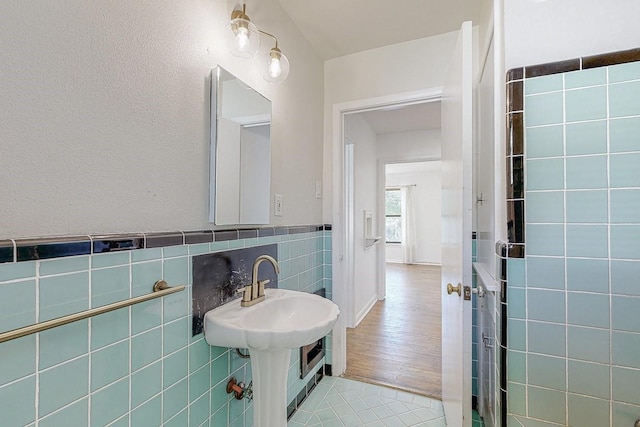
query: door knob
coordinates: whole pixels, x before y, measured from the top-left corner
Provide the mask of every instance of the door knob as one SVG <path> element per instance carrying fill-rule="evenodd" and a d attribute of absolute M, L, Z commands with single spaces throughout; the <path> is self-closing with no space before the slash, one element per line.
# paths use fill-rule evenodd
<path fill-rule="evenodd" d="M 448 285 L 447 283 L 447 292 L 450 296 L 453 292 L 456 292 L 460 298 L 461 295 L 462 289 L 462 286 L 459 282 L 458 285 L 454 287 L 450 282 Z"/>

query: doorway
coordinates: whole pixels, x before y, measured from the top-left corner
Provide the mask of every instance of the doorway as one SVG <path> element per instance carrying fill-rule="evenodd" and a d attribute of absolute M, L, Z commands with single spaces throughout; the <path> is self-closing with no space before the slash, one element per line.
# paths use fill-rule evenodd
<path fill-rule="evenodd" d="M 346 313 L 345 348 L 345 376 L 357 380 L 381 384 L 436 398 L 441 398 L 440 245 L 440 216 L 439 205 L 441 197 L 439 176 L 440 138 L 440 103 L 437 99 L 352 112 L 344 115 L 345 156 L 344 160 L 345 236 L 344 269 L 351 293 L 345 299 L 351 306 L 351 313 Z M 430 221 L 423 215 L 414 215 L 420 232 L 415 238 L 413 255 L 399 263 L 386 264 L 386 255 L 389 244 L 385 244 L 386 231 L 385 188 L 389 182 L 401 190 L 403 202 L 402 222 L 408 219 L 407 199 L 410 193 L 416 193 L 414 203 L 424 209 L 437 203 L 438 210 Z M 362 222 L 368 213 L 375 218 L 374 234 L 382 237 L 381 243 L 369 248 L 361 243 L 366 240 L 366 228 Z M 436 255 L 425 246 L 425 232 L 437 245 Z M 426 187 L 438 188 L 436 193 L 425 197 Z M 414 182 L 403 182 L 403 177 Z M 403 229 L 409 231 L 405 221 Z"/>
<path fill-rule="evenodd" d="M 412 392 L 441 400 L 441 341 L 440 266 L 412 264 L 388 263 L 386 267 L 387 294 L 385 300 L 378 301 L 358 326 L 347 330 L 347 369 L 344 376 L 356 380 L 375 383 Z"/>

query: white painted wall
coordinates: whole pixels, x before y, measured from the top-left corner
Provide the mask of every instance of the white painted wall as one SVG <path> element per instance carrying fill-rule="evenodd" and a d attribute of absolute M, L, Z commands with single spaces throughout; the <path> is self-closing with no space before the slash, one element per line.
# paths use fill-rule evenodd
<path fill-rule="evenodd" d="M 284 216 L 270 219 L 272 224 L 305 224 L 322 222 L 322 200 L 315 198 L 315 181 L 322 177 L 323 65 L 276 0 L 263 0 L 249 4 L 251 18 L 261 29 L 278 34 L 279 46 L 291 61 L 291 73 L 283 85 L 270 85 L 262 79 L 262 68 L 253 60 L 237 59 L 228 53 L 224 33 L 234 2 L 197 0 L 186 2 L 134 2 L 121 0 L 101 2 L 43 0 L 38 2 L 4 2 L 0 19 L 0 140 L 3 144 L 0 159 L 0 237 L 9 237 L 208 228 L 209 89 L 211 68 L 219 64 L 273 101 L 271 192 L 284 194 Z M 271 47 L 268 40 L 264 40 L 261 54 Z"/>
<path fill-rule="evenodd" d="M 504 20 L 505 66 L 506 70 L 516 67 L 563 60 L 585 56 L 640 47 L 640 33 L 637 22 L 640 15 L 640 3 L 636 0 L 618 0 L 611 2 L 596 0 L 570 0 L 554 1 L 508 0 L 504 3 Z"/>
<path fill-rule="evenodd" d="M 386 183 L 387 187 L 414 185 L 413 190 L 414 203 L 416 216 L 417 263 L 441 264 L 441 194 L 440 161 L 423 162 L 418 169 L 415 164 L 407 163 L 394 166 L 395 173 L 386 172 Z M 402 245 L 392 244 L 386 244 L 386 262 L 402 262 Z"/>
<path fill-rule="evenodd" d="M 325 221 L 332 221 L 333 202 L 332 198 L 333 172 L 333 148 L 332 144 L 333 108 L 335 104 L 442 87 L 449 58 L 457 37 L 457 31 L 436 36 L 365 51 L 325 61 L 325 75 L 324 152 L 324 193 L 323 213 Z"/>
<path fill-rule="evenodd" d="M 441 150 L 440 129 L 409 132 L 403 132 L 390 134 L 378 135 L 377 141 L 378 149 L 378 158 L 382 161 L 392 163 L 430 159 L 439 159 L 441 155 Z"/>
<path fill-rule="evenodd" d="M 359 115 L 346 115 L 345 120 L 345 136 L 354 142 L 355 150 L 355 189 L 354 193 L 355 199 L 354 232 L 355 237 L 354 254 L 354 302 L 355 324 L 359 323 L 377 299 L 378 269 L 378 255 L 377 246 L 365 248 L 365 241 L 364 210 L 371 211 L 373 215 L 373 221 L 374 233 L 381 234 L 382 230 L 377 230 L 378 204 L 377 183 L 378 183 L 376 135 L 368 124 Z"/>

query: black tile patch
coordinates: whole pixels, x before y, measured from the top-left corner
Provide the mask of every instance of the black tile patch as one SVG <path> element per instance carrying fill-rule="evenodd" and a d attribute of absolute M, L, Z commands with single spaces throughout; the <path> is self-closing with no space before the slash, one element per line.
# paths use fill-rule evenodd
<path fill-rule="evenodd" d="M 616 52 L 585 57 L 582 58 L 582 68 L 585 69 L 614 65 L 636 61 L 640 61 L 640 48 Z"/>
<path fill-rule="evenodd" d="M 523 156 L 514 156 L 512 157 L 507 157 L 506 162 L 506 177 L 507 195 L 506 193 L 507 200 L 520 199 L 524 198 L 524 165 Z"/>
<path fill-rule="evenodd" d="M 258 237 L 258 230 L 256 229 L 239 229 L 238 232 L 239 239 L 256 238 Z"/>
<path fill-rule="evenodd" d="M 200 255 L 192 257 L 193 276 L 192 297 L 193 316 L 192 321 L 192 334 L 195 336 L 203 331 L 204 314 L 209 311 L 241 296 L 236 291 L 240 288 L 251 283 L 253 262 L 259 256 L 264 254 L 269 255 L 277 259 L 277 244 L 267 245 Z M 272 281 L 265 287 L 272 288 L 278 288 L 278 278 L 272 265 L 268 262 L 262 262 L 259 267 L 259 280 L 269 279 Z"/>
<path fill-rule="evenodd" d="M 524 73 L 524 69 L 521 67 L 517 68 L 514 68 L 507 71 L 506 76 L 506 81 L 508 82 L 516 80 L 519 80 L 523 79 Z"/>
<path fill-rule="evenodd" d="M 185 244 L 211 243 L 214 241 L 213 235 L 213 231 L 209 230 L 205 230 L 201 231 L 190 231 L 184 233 L 184 238 Z"/>
<path fill-rule="evenodd" d="M 295 412 L 297 408 L 296 406 L 296 402 L 297 398 L 293 398 L 295 399 L 291 401 L 287 407 L 287 419 L 288 421 Z"/>
<path fill-rule="evenodd" d="M 221 241 L 237 240 L 238 238 L 238 230 L 224 230 L 222 231 L 215 231 L 214 234 L 214 238 L 216 242 Z"/>
<path fill-rule="evenodd" d="M 507 155 L 523 155 L 524 145 L 524 135 L 523 112 L 518 112 L 507 115 Z"/>
<path fill-rule="evenodd" d="M 155 248 L 160 247 L 181 245 L 184 244 L 184 236 L 182 232 L 171 232 L 167 233 L 151 233 L 145 234 L 145 248 Z"/>
<path fill-rule="evenodd" d="M 478 232 L 474 231 L 472 233 L 472 240 L 476 240 L 477 238 L 477 233 Z"/>
<path fill-rule="evenodd" d="M 507 201 L 507 234 L 509 243 L 524 243 L 524 228 L 524 200 L 519 200 L 517 201 Z"/>
<path fill-rule="evenodd" d="M 506 94 L 507 98 L 506 103 L 507 112 L 522 111 L 523 109 L 523 81 L 515 81 L 507 84 L 507 89 Z"/>
<path fill-rule="evenodd" d="M 525 245 L 523 244 L 514 244 L 509 246 L 507 254 L 509 258 L 524 258 L 525 256 Z"/>
<path fill-rule="evenodd" d="M 80 255 L 86 255 L 91 254 L 91 241 L 89 236 L 75 236 L 66 238 L 32 239 L 16 240 L 17 256 L 16 261 L 28 261 Z"/>
<path fill-rule="evenodd" d="M 14 243 L 10 240 L 0 240 L 0 263 L 14 262 Z"/>
<path fill-rule="evenodd" d="M 258 237 L 270 237 L 275 235 L 275 231 L 273 227 L 264 227 L 266 228 L 262 228 L 258 229 Z"/>
<path fill-rule="evenodd" d="M 144 235 L 142 234 L 133 235 L 91 236 L 92 240 L 93 253 L 96 254 L 109 252 L 113 252 L 140 249 L 144 249 Z"/>
<path fill-rule="evenodd" d="M 281 235 L 285 235 L 289 234 L 289 227 L 279 226 L 274 228 L 275 234 L 276 236 Z"/>
<path fill-rule="evenodd" d="M 288 227 L 288 234 L 297 234 L 306 232 L 307 231 L 303 227 L 295 226 L 291 226 L 293 227 Z"/>
<path fill-rule="evenodd" d="M 525 67 L 525 77 L 528 78 L 543 76 L 554 74 L 580 70 L 580 59 L 573 59 L 569 60 L 555 62 L 535 65 Z"/>
<path fill-rule="evenodd" d="M 513 156 L 513 199 L 520 199 L 524 198 L 524 160 L 523 156 Z"/>

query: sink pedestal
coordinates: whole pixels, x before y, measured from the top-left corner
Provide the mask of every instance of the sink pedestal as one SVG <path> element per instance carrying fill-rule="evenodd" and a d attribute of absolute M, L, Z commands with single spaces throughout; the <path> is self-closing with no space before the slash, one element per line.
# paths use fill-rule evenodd
<path fill-rule="evenodd" d="M 287 380 L 291 349 L 281 349 L 261 350 L 249 349 L 251 360 L 253 387 L 253 406 L 254 422 L 253 427 L 287 427 Z"/>

